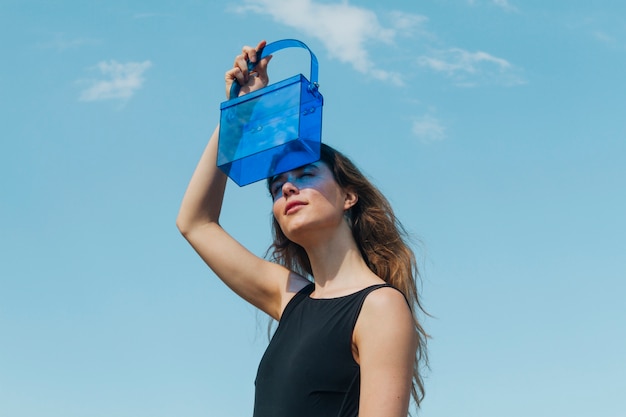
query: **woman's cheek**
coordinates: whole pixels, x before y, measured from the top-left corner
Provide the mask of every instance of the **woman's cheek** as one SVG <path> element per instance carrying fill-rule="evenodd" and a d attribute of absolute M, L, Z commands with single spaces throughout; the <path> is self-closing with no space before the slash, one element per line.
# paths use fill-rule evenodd
<path fill-rule="evenodd" d="M 272 211 L 274 218 L 278 219 L 279 218 L 280 208 L 280 203 L 278 199 L 276 202 L 274 202 L 272 209 Z"/>

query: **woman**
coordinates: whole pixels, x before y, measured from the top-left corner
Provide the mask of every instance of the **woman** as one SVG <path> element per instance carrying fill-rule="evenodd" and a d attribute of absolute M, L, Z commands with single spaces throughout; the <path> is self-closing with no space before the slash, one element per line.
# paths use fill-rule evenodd
<path fill-rule="evenodd" d="M 424 392 L 419 366 L 426 361 L 426 334 L 416 319 L 416 309 L 421 309 L 414 280 L 416 272 L 414 255 L 403 239 L 404 234 L 387 201 L 347 158 L 326 145 L 322 145 L 322 160 L 268 179 L 268 184 L 273 201 L 274 231 L 271 262 L 255 256 L 226 233 L 218 223 L 227 178 L 216 166 L 218 127 L 213 134 L 192 177 L 182 202 L 177 221 L 179 230 L 218 277 L 237 294 L 279 322 L 278 326 L 257 372 L 254 417 L 355 417 L 407 417 L 411 394 L 419 406 Z M 260 60 L 252 72 L 248 72 L 247 61 L 257 63 L 257 51 L 266 46 L 264 40 L 255 47 L 245 46 L 225 76 L 227 98 L 233 81 L 241 84 L 240 96 L 268 85 L 267 66 L 272 56 Z"/>

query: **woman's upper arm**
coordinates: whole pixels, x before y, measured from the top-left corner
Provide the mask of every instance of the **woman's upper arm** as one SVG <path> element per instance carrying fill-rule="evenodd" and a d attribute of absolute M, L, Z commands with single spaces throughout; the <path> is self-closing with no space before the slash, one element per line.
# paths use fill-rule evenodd
<path fill-rule="evenodd" d="M 285 306 L 295 293 L 308 284 L 307 280 L 284 267 L 254 255 L 232 237 L 217 223 L 211 222 L 196 227 L 188 231 L 184 235 L 194 249 L 220 279 L 237 294 L 275 319 L 279 319 Z"/>
<path fill-rule="evenodd" d="M 417 336 L 411 311 L 403 295 L 395 289 L 385 287 L 374 291 L 367 296 L 356 324 L 354 334 L 354 340 L 361 370 L 360 417 L 407 417 L 412 385 L 413 369 L 417 345 Z"/>

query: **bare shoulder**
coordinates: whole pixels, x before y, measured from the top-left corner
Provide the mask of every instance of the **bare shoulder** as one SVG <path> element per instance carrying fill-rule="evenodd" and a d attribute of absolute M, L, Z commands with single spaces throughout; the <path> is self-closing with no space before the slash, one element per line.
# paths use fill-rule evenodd
<path fill-rule="evenodd" d="M 401 334 L 407 334 L 411 340 L 414 332 L 414 325 L 413 316 L 408 303 L 403 294 L 395 288 L 387 287 L 382 287 L 371 292 L 366 298 L 363 304 L 362 309 L 355 327 L 355 338 L 363 340 L 373 337 L 375 338 L 381 335 L 386 335 L 396 337 Z"/>
<path fill-rule="evenodd" d="M 394 316 L 397 314 L 403 315 L 407 314 L 411 317 L 411 313 L 409 305 L 404 295 L 398 290 L 392 287 L 381 287 L 371 292 L 365 299 L 362 310 L 362 314 L 380 316 Z"/>

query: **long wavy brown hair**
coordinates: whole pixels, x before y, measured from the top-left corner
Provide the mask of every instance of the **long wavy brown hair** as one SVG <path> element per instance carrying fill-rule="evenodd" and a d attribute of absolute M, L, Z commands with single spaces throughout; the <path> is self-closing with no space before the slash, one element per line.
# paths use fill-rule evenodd
<path fill-rule="evenodd" d="M 408 243 L 409 238 L 407 232 L 395 215 L 390 203 L 384 196 L 345 155 L 322 142 L 321 147 L 321 159 L 331 170 L 338 185 L 343 188 L 353 190 L 358 196 L 358 201 L 347 213 L 351 226 L 353 236 L 366 263 L 373 272 L 386 282 L 402 292 L 412 308 L 415 330 L 418 336 L 418 345 L 413 370 L 412 396 L 418 408 L 425 394 L 423 372 L 428 367 L 427 342 L 428 336 L 417 317 L 418 311 L 427 315 L 420 301 L 418 286 L 419 274 L 415 255 Z M 304 248 L 288 239 L 282 231 L 276 219 L 272 216 L 273 243 L 267 251 L 270 259 L 304 276 L 312 276 L 310 261 Z"/>

